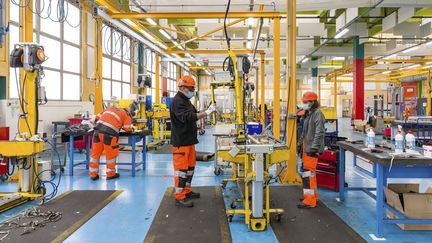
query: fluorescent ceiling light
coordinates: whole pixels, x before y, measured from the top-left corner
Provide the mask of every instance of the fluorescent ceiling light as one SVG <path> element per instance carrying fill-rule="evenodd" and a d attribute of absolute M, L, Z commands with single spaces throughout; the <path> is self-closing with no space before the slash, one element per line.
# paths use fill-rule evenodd
<path fill-rule="evenodd" d="M 247 36 L 248 40 L 251 40 L 253 36 L 253 31 L 254 30 L 250 29 L 249 28 Z"/>
<path fill-rule="evenodd" d="M 171 40 L 172 43 L 177 46 L 177 48 L 184 50 L 186 49 L 181 45 L 179 45 L 179 43 L 177 41 L 173 40 Z"/>
<path fill-rule="evenodd" d="M 347 33 L 348 33 L 349 29 L 347 28 L 344 29 L 335 35 L 334 38 L 337 39 L 343 36 Z"/>
<path fill-rule="evenodd" d="M 342 61 L 346 59 L 343 57 L 335 57 L 331 60 L 340 61 Z"/>
<path fill-rule="evenodd" d="M 402 53 L 406 53 L 411 52 L 420 48 L 419 46 L 415 46 L 410 48 L 409 48 L 403 51 L 402 52 Z"/>
<path fill-rule="evenodd" d="M 300 62 L 302 63 L 306 63 L 309 59 L 310 58 L 305 58 Z"/>
<path fill-rule="evenodd" d="M 387 71 L 382 72 L 382 74 L 388 74 L 392 72 L 389 70 Z"/>
<path fill-rule="evenodd" d="M 255 19 L 253 18 L 248 18 L 247 21 L 248 26 L 250 26 L 250 27 L 254 25 L 255 23 Z"/>
<path fill-rule="evenodd" d="M 198 67 L 199 66 L 201 66 L 203 65 L 199 62 L 197 62 Z"/>
<path fill-rule="evenodd" d="M 388 56 L 384 57 L 384 59 L 391 59 L 397 56 L 396 52 L 395 54 L 392 54 Z"/>
<path fill-rule="evenodd" d="M 428 65 L 430 66 L 424 66 L 421 68 L 425 69 L 428 69 L 432 67 L 432 66 Z"/>
<path fill-rule="evenodd" d="M 430 41 L 425 44 L 429 46 L 432 45 L 432 41 Z"/>
<path fill-rule="evenodd" d="M 427 62 L 424 64 L 428 65 L 432 64 L 432 62 Z"/>
<path fill-rule="evenodd" d="M 159 31 L 162 35 L 171 40 L 172 40 L 172 38 L 165 30 L 159 29 Z"/>
<path fill-rule="evenodd" d="M 184 55 L 190 58 L 192 58 L 191 54 L 187 53 Z"/>
<path fill-rule="evenodd" d="M 251 49 L 252 47 L 252 43 L 253 42 L 249 41 L 247 43 L 247 49 Z"/>
<path fill-rule="evenodd" d="M 150 23 L 150 24 L 155 26 L 158 24 L 155 22 L 156 21 L 151 18 L 146 18 L 146 21 Z"/>
<path fill-rule="evenodd" d="M 412 65 L 400 68 L 400 70 L 411 69 L 415 68 L 420 66 L 420 64 L 414 64 L 416 65 Z"/>

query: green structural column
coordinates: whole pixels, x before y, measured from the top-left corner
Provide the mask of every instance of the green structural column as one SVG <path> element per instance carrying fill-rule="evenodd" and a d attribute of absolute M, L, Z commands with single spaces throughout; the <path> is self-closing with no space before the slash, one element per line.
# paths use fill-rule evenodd
<path fill-rule="evenodd" d="M 315 67 L 311 69 L 312 73 L 312 91 L 315 91 L 313 92 L 318 93 L 318 67 Z"/>
<path fill-rule="evenodd" d="M 353 39 L 353 114 L 353 119 L 357 119 L 364 120 L 364 44 L 359 44 L 359 36 L 354 36 Z"/>

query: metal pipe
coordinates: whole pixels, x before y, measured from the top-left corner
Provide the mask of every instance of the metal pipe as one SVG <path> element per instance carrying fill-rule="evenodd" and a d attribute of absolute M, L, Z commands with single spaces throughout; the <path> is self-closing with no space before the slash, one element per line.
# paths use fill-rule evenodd
<path fill-rule="evenodd" d="M 357 16 L 345 25 L 344 27 L 337 31 L 334 35 L 335 36 L 342 31 L 347 28 L 354 23 L 361 17 L 364 16 L 369 13 L 383 2 L 384 2 L 384 0 L 380 0 L 379 2 L 375 4 L 366 11 L 360 15 Z M 305 55 L 305 57 L 310 56 L 317 52 L 318 51 L 330 41 L 330 39 L 324 42 L 319 46 L 312 51 L 312 52 L 307 55 Z M 299 61 L 301 62 L 303 59 Z"/>

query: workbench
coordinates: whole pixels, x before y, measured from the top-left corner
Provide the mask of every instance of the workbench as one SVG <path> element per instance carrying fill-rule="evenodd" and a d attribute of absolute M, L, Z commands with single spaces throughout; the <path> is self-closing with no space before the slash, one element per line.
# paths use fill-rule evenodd
<path fill-rule="evenodd" d="M 115 165 L 131 165 L 132 177 L 135 177 L 136 168 L 141 165 L 142 165 L 144 171 L 146 167 L 146 140 L 145 136 L 142 136 L 137 133 L 120 132 L 119 137 L 127 137 L 129 141 L 125 144 L 119 144 L 122 145 L 127 145 L 131 146 L 131 162 L 121 162 L 117 161 Z M 86 140 L 86 160 L 78 162 L 74 161 L 74 142 L 75 136 L 69 136 L 69 160 L 70 158 L 69 165 L 69 173 L 72 177 L 74 172 L 74 167 L 80 165 L 85 164 L 87 170 L 89 169 L 90 153 L 90 139 L 93 134 L 92 132 L 82 136 L 84 136 Z M 136 162 L 136 158 L 137 144 L 142 140 L 142 149 L 141 153 L 142 157 L 142 162 Z M 100 162 L 99 165 L 103 165 L 107 163 Z"/>
<path fill-rule="evenodd" d="M 338 201 L 344 201 L 345 197 L 345 191 L 349 190 L 362 191 L 371 197 L 376 200 L 376 232 L 375 236 L 380 238 L 384 236 L 384 224 L 432 224 L 432 219 L 408 219 L 403 214 L 387 204 L 384 197 L 384 189 L 387 185 L 388 178 L 432 178 L 432 159 L 421 156 L 419 157 L 404 158 L 396 156 L 392 162 L 391 150 L 379 148 L 384 151 L 381 153 L 374 153 L 365 150 L 364 144 L 357 144 L 346 141 L 341 141 L 336 143 L 340 149 L 340 162 L 339 166 L 340 174 L 340 188 Z M 358 187 L 345 187 L 345 155 L 346 151 L 352 152 L 354 156 L 359 156 L 367 160 L 372 164 L 374 171 L 371 175 L 376 181 L 376 188 L 370 187 L 366 188 Z M 399 219 L 388 219 L 386 216 L 386 210 L 389 210 L 396 215 Z M 376 195 L 371 192 L 376 190 Z"/>

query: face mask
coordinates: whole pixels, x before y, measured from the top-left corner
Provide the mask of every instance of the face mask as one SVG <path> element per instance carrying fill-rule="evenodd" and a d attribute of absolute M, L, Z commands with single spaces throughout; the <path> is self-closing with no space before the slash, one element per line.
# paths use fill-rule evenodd
<path fill-rule="evenodd" d="M 310 103 L 303 103 L 301 106 L 302 109 L 305 110 L 309 110 L 310 108 Z"/>
<path fill-rule="evenodd" d="M 188 91 L 186 95 L 186 97 L 190 99 L 194 97 L 195 96 L 195 92 Z"/>

